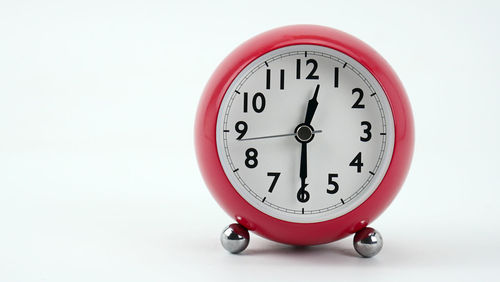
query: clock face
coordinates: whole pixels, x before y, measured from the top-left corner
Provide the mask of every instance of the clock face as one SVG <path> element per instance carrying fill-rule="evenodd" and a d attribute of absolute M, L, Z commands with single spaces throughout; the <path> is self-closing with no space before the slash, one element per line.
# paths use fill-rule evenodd
<path fill-rule="evenodd" d="M 382 88 L 369 71 L 351 57 L 333 49 L 315 45 L 294 45 L 274 50 L 259 57 L 241 71 L 232 83 L 225 94 L 218 113 L 216 139 L 219 158 L 226 175 L 237 192 L 250 204 L 264 213 L 281 220 L 304 223 L 321 222 L 344 215 L 364 202 L 376 189 L 384 177 L 392 157 L 394 142 L 394 124 L 390 105 Z"/>

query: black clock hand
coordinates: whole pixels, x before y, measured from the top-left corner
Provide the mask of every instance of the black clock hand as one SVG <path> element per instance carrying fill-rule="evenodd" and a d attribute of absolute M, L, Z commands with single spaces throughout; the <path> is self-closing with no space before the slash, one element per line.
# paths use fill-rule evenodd
<path fill-rule="evenodd" d="M 301 153 L 300 170 L 300 174 L 301 184 L 303 186 L 305 186 L 305 180 L 307 177 L 307 143 L 302 143 Z"/>
<path fill-rule="evenodd" d="M 307 143 L 302 143 L 301 155 L 300 168 L 300 172 L 301 186 L 297 194 L 297 197 L 298 201 L 303 202 L 303 203 L 308 201 L 310 197 L 310 194 L 305 189 L 308 184 L 305 183 L 307 176 Z"/>
<path fill-rule="evenodd" d="M 307 110 L 306 108 L 305 124 L 310 125 L 318 105 L 317 97 L 319 90 L 320 85 L 318 84 L 316 87 L 313 98 L 308 101 Z"/>

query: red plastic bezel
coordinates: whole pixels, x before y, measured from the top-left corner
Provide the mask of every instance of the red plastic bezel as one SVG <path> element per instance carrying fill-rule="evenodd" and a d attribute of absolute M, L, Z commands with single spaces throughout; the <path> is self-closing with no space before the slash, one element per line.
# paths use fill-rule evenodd
<path fill-rule="evenodd" d="M 398 192 L 407 174 L 412 157 L 414 142 L 414 128 L 412 112 L 406 93 L 398 77 L 386 61 L 373 49 L 353 36 L 331 28 L 313 25 L 296 25 L 274 29 L 256 36 L 241 45 L 225 58 L 213 74 L 205 88 L 200 101 L 195 123 L 195 148 L 201 172 L 209 189 L 216 200 L 231 217 L 250 230 L 266 238 L 283 243 L 297 245 L 311 245 L 331 242 L 340 239 L 361 229 L 373 221 L 391 202 Z M 377 80 L 386 94 L 390 104 L 394 120 L 395 135 L 393 155 L 387 171 L 381 183 L 369 198 L 356 208 L 343 216 L 326 221 L 315 223 L 296 223 L 280 220 L 263 213 L 245 201 L 233 187 L 224 172 L 218 156 L 216 144 L 216 125 L 219 108 L 226 91 L 238 74 L 251 62 L 267 52 L 283 47 L 298 44 L 310 44 L 328 47 L 344 53 L 353 58 L 365 67 Z"/>

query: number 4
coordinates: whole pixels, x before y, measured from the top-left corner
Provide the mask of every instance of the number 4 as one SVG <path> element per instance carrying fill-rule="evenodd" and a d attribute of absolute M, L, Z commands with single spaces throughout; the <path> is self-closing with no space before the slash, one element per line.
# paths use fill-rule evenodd
<path fill-rule="evenodd" d="M 349 166 L 353 166 L 357 167 L 357 173 L 361 173 L 361 168 L 364 164 L 362 162 L 362 156 L 360 151 L 350 163 Z"/>

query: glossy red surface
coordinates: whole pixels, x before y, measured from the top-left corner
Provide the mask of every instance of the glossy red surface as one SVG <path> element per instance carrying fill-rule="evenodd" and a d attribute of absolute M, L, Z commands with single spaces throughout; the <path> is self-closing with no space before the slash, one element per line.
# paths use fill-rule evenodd
<path fill-rule="evenodd" d="M 278 28 L 261 34 L 247 41 L 236 49 L 219 65 L 206 86 L 200 101 L 195 123 L 195 146 L 200 169 L 207 185 L 213 196 L 226 212 L 238 222 L 250 230 L 266 238 L 283 243 L 297 245 L 311 245 L 332 242 L 355 232 L 366 226 L 379 216 L 395 197 L 404 181 L 410 165 L 414 143 L 414 127 L 411 109 L 406 93 L 398 77 L 389 65 L 375 50 L 356 38 L 343 32 L 323 26 L 297 25 Z M 318 223 L 294 223 L 280 220 L 262 213 L 244 200 L 233 187 L 226 176 L 220 163 L 216 146 L 216 122 L 220 104 L 227 89 L 242 69 L 261 55 L 275 49 L 295 44 L 314 44 L 336 49 L 354 58 L 372 73 L 384 90 L 391 106 L 395 124 L 395 142 L 392 160 L 385 176 L 380 185 L 368 199 L 352 211 L 338 218 Z"/>

